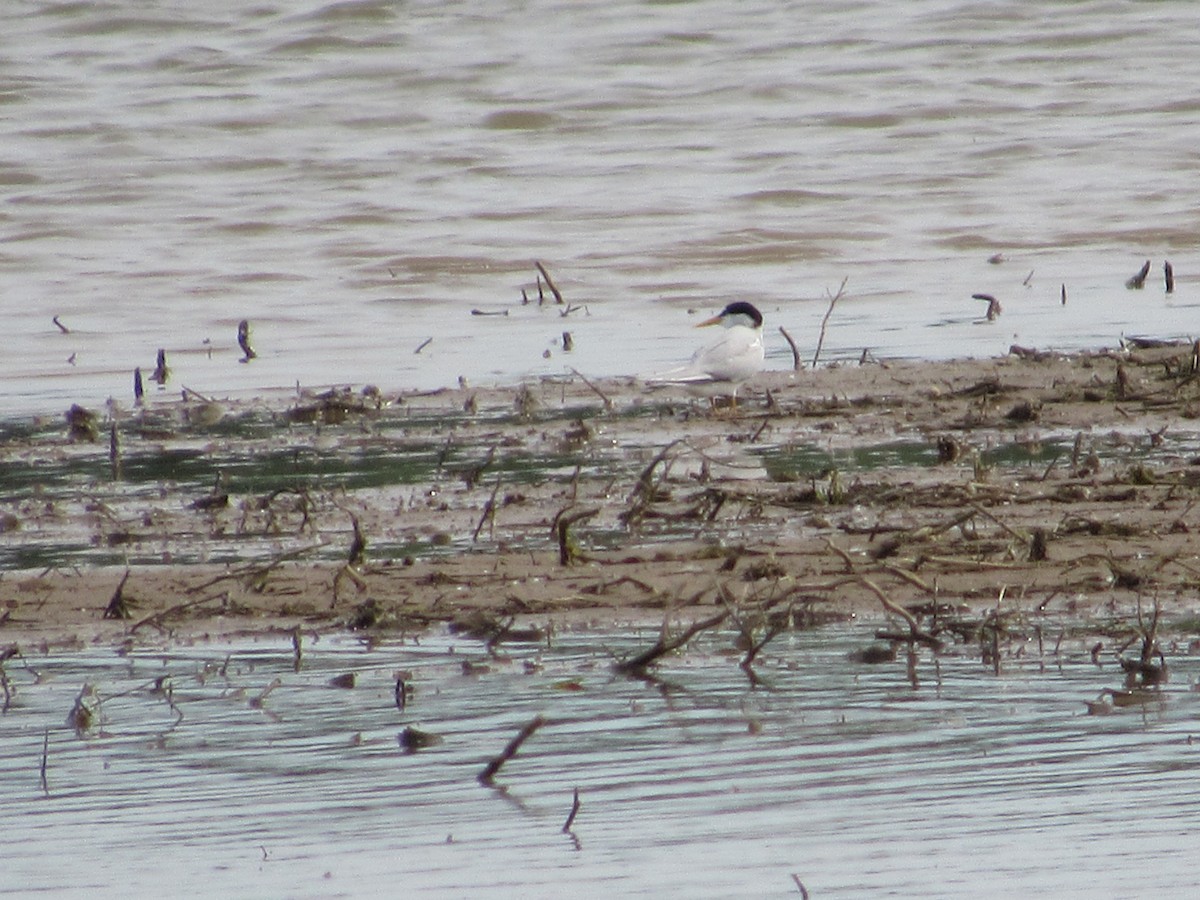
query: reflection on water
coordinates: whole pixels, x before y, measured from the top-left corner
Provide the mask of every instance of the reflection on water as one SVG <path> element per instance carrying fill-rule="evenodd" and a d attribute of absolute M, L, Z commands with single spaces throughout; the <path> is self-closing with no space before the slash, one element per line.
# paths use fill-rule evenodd
<path fill-rule="evenodd" d="M 1196 884 L 1190 853 L 1195 813 L 1195 663 L 1185 655 L 1171 656 L 1172 681 L 1148 702 L 1089 717 L 1084 702 L 1121 683 L 1116 664 L 1093 665 L 1083 640 L 1064 640 L 1061 655 L 1039 658 L 1036 643 L 1005 661 L 998 676 L 967 654 L 920 660 L 914 689 L 901 662 L 871 666 L 847 661 L 848 652 L 871 642 L 872 627 L 858 623 L 776 638 L 757 666 L 765 685 L 753 689 L 728 652 L 729 634 L 709 636 L 663 666 L 658 684 L 613 675 L 611 661 L 653 641 L 656 629 L 560 631 L 547 646 L 510 647 L 493 659 L 475 641 L 438 635 L 384 640 L 370 647 L 347 638 L 306 639 L 298 673 L 289 638 L 115 653 L 99 649 L 54 650 L 6 662 L 12 705 L 0 720 L 0 781 L 10 814 L 1 891 L 136 895 L 194 885 L 221 896 L 561 896 L 565 887 L 591 894 L 751 897 L 793 894 L 795 874 L 815 897 L 922 896 L 1005 895 L 1092 896 L 1097 871 L 1111 895 L 1181 895 Z M 476 781 L 484 765 L 536 714 L 548 720 L 501 770 L 492 789 Z M 80 737 L 64 722 L 85 683 L 95 687 L 93 727 Z M 443 738 L 433 747 L 405 754 L 397 737 L 409 725 Z M 570 835 L 562 831 L 577 788 L 582 805 Z M 397 676 L 412 690 L 402 712 L 394 701 Z M 352 690 L 330 682 L 354 672 Z M 39 778 L 45 740 L 45 793 Z"/>

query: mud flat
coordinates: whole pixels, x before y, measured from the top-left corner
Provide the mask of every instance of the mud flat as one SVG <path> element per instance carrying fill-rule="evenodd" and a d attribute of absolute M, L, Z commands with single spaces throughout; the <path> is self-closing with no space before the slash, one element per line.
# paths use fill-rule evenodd
<path fill-rule="evenodd" d="M 726 618 L 748 634 L 869 613 L 899 634 L 974 641 L 1012 634 L 1049 640 L 1077 628 L 1113 635 L 1117 645 L 1145 638 L 1153 614 L 1182 640 L 1200 628 L 1200 567 L 1193 530 L 1200 528 L 1200 380 L 1190 344 L 1063 356 L 1019 349 L 1002 358 L 941 363 L 888 361 L 765 374 L 745 391 L 737 409 L 716 409 L 627 380 L 589 381 L 575 374 L 501 389 L 458 389 L 412 395 L 352 387 L 319 394 L 216 398 L 166 392 L 139 408 L 31 422 L 5 422 L 0 433 L 0 638 L 9 641 L 135 642 L 274 630 L 417 629 L 445 621 L 501 641 L 526 625 L 653 617 Z"/>

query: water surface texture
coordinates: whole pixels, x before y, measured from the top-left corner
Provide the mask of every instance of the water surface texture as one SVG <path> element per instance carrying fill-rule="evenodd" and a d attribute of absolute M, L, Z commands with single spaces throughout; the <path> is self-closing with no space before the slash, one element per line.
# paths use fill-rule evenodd
<path fill-rule="evenodd" d="M 0 719 L 0 780 L 9 820 L 0 894 L 118 896 L 173 894 L 186 884 L 220 896 L 562 896 L 577 890 L 588 896 L 798 897 L 795 875 L 815 897 L 1111 896 L 1188 896 L 1197 887 L 1194 859 L 1197 697 L 1195 659 L 1171 652 L 1172 680 L 1140 703 L 1090 717 L 1084 702 L 1121 685 L 1121 673 L 1107 653 L 1096 666 L 1082 641 L 1068 637 L 1054 654 L 1057 632 L 1048 624 L 1041 656 L 1035 641 L 1010 647 L 997 674 L 971 650 L 917 662 L 915 686 L 902 659 L 876 666 L 848 661 L 848 652 L 871 643 L 873 629 L 865 623 L 780 636 L 762 654 L 755 688 L 727 652 L 731 634 L 705 635 L 686 654 L 665 660 L 657 683 L 616 675 L 611 662 L 655 641 L 656 628 L 559 633 L 547 646 L 514 647 L 494 659 L 475 641 L 428 634 L 418 642 L 387 638 L 370 649 L 349 638 L 306 640 L 299 672 L 288 639 L 167 649 L 53 651 L 6 662 L 13 704 Z M 537 714 L 547 718 L 487 787 L 476 780 L 486 763 Z M 64 721 L 84 683 L 94 686 L 92 728 L 78 735 Z M 436 745 L 406 754 L 397 739 L 407 725 L 442 738 Z M 397 675 L 411 691 L 403 712 L 394 703 Z M 577 788 L 581 804 L 570 833 L 562 832 Z M 354 674 L 355 688 L 333 687 L 332 678 Z"/>
<path fill-rule="evenodd" d="M 61 412 L 68 404 L 130 399 L 133 367 L 153 368 L 157 348 L 167 349 L 178 385 L 219 396 L 271 387 L 373 382 L 390 391 L 580 370 L 591 375 L 648 374 L 687 359 L 696 338 L 685 326 L 739 297 L 765 309 L 771 365 L 791 365 L 782 324 L 810 357 L 829 297 L 846 278 L 846 293 L 830 320 L 823 357 L 995 355 L 1014 342 L 1045 347 L 1114 346 L 1123 334 L 1185 336 L 1197 330 L 1196 269 L 1200 59 L 1194 51 L 1195 7 L 1187 0 L 1159 2 L 763 2 L 322 2 L 256 3 L 16 0 L 0 12 L 0 311 L 5 325 L 0 364 L 0 415 Z M 522 288 L 536 297 L 534 260 L 543 260 L 573 309 L 519 305 Z M 240 366 L 235 326 L 249 318 L 259 358 Z M 996 294 L 1005 313 L 988 324 L 974 292 Z M 1153 267 L 1142 292 L 1123 287 L 1147 258 Z M 1176 292 L 1164 293 L 1163 260 L 1177 268 Z"/>

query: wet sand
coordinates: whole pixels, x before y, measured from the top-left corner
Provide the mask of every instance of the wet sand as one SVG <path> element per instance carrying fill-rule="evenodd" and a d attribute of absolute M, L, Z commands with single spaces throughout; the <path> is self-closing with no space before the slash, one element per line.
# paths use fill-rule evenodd
<path fill-rule="evenodd" d="M 412 395 L 351 388 L 323 395 L 210 398 L 164 394 L 116 417 L 117 465 L 109 448 L 113 422 L 101 416 L 71 438 L 61 417 L 6 431 L 1 449 L 10 478 L 0 509 L 8 555 L 0 586 L 0 640 L 107 643 L 180 640 L 275 630 L 416 629 L 451 621 L 483 637 L 522 637 L 506 627 L 659 618 L 673 609 L 685 620 L 724 611 L 742 628 L 766 621 L 802 624 L 853 615 L 887 616 L 907 631 L 897 607 L 914 610 L 924 627 L 953 630 L 955 616 L 1023 624 L 1067 623 L 1134 638 L 1153 605 L 1183 633 L 1200 620 L 1200 565 L 1191 531 L 1200 526 L 1200 387 L 1190 345 L 1072 355 L 1015 352 L 1003 358 L 939 363 L 878 360 L 792 372 L 767 372 L 744 390 L 738 409 L 719 409 L 629 380 L 587 381 L 573 374 L 504 389 L 459 389 Z"/>

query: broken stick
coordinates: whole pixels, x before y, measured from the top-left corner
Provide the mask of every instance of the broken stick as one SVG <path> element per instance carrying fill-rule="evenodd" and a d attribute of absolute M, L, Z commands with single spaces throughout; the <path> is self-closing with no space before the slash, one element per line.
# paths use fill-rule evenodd
<path fill-rule="evenodd" d="M 494 777 L 503 765 L 516 754 L 523 743 L 539 728 L 545 723 L 544 717 L 538 715 L 528 722 L 506 746 L 501 753 L 490 761 L 477 778 L 480 783 L 486 785 L 492 785 Z"/>

